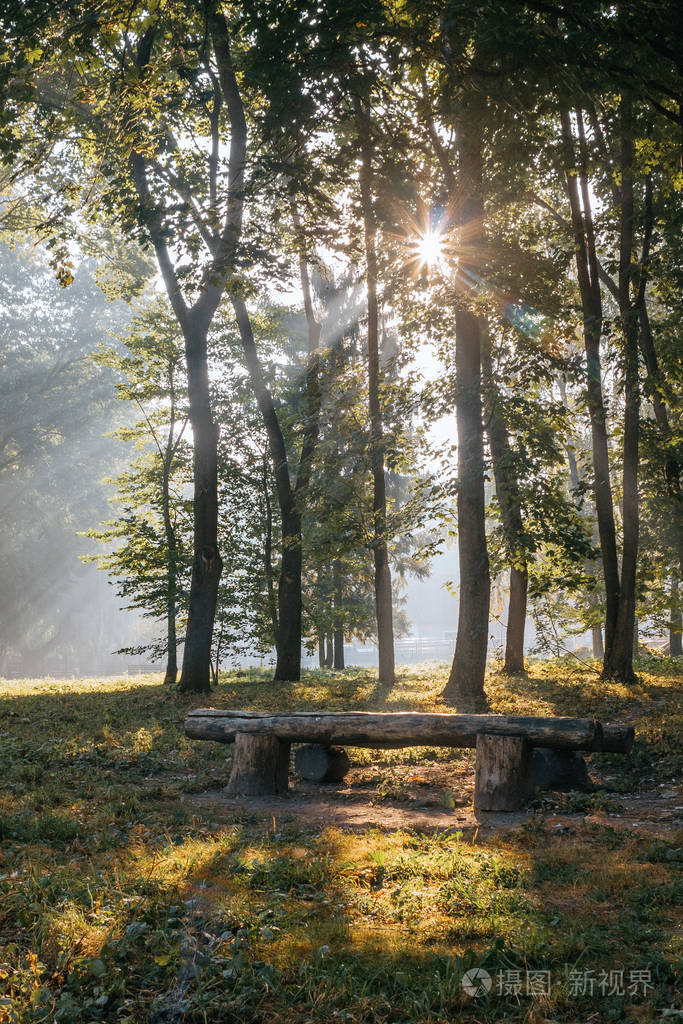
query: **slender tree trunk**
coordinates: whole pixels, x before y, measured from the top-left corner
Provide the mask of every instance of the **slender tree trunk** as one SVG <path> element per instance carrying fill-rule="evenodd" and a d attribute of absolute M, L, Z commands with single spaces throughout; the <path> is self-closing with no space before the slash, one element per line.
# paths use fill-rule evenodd
<path fill-rule="evenodd" d="M 669 650 L 670 655 L 678 657 L 683 655 L 683 611 L 680 600 L 680 585 L 678 576 L 674 574 L 671 579 L 670 602 Z"/>
<path fill-rule="evenodd" d="M 264 563 L 268 608 L 272 631 L 273 643 L 277 651 L 279 629 L 277 601 L 275 591 L 274 577 L 272 559 L 273 533 L 273 523 L 272 506 L 270 494 L 270 484 L 268 472 L 267 459 L 264 453 L 262 464 L 262 482 L 264 498 L 265 522 L 264 557 Z"/>
<path fill-rule="evenodd" d="M 168 571 L 167 620 L 167 654 L 164 684 L 175 685 L 177 678 L 177 648 L 176 625 L 176 579 L 175 568 L 169 564 Z"/>
<path fill-rule="evenodd" d="M 175 439 L 176 407 L 174 364 L 171 360 L 168 366 L 168 379 L 170 399 L 170 420 L 166 445 L 163 454 L 162 477 L 162 511 L 166 543 L 167 563 L 167 605 L 166 609 L 167 629 L 167 659 L 164 684 L 175 685 L 177 678 L 177 638 L 176 634 L 177 592 L 177 542 L 175 530 L 171 515 L 170 482 L 174 456 L 185 426 L 181 427 L 179 439 Z"/>
<path fill-rule="evenodd" d="M 335 670 L 341 670 L 345 669 L 344 656 L 343 581 L 340 568 L 339 563 L 335 562 L 334 567 L 334 603 L 335 621 L 333 643 L 334 652 L 333 657 L 333 666 Z"/>
<path fill-rule="evenodd" d="M 373 548 L 375 575 L 374 579 L 379 661 L 379 683 L 385 686 L 393 686 L 395 675 L 393 628 L 392 590 L 388 551 L 386 487 L 384 458 L 383 422 L 380 397 L 379 332 L 379 317 L 377 291 L 376 223 L 372 187 L 372 145 L 366 115 L 358 103 L 357 110 L 361 149 L 360 187 L 365 239 L 368 320 L 367 331 L 371 460 L 373 480 Z"/>
<path fill-rule="evenodd" d="M 456 392 L 458 443 L 458 492 L 457 501 L 460 584 L 458 624 L 455 655 L 443 697 L 449 701 L 483 697 L 487 653 L 490 595 L 490 578 L 485 526 L 484 439 L 481 388 L 481 344 L 482 326 L 477 316 L 466 304 L 471 295 L 471 274 L 476 272 L 476 266 L 469 267 L 463 259 L 459 272 L 460 284 L 465 293 L 456 310 Z M 482 156 L 481 127 L 474 109 L 464 110 L 457 130 L 461 194 L 463 198 L 459 204 L 459 222 L 467 250 L 475 252 L 483 246 Z"/>
<path fill-rule="evenodd" d="M 517 476 L 500 399 L 494 376 L 490 340 L 487 332 L 482 332 L 481 356 L 482 360 L 484 406 L 497 495 L 510 567 L 509 602 L 506 635 L 506 644 L 503 671 L 509 674 L 524 673 L 524 640 L 527 606 L 528 578 L 526 549 L 524 543 L 521 503 Z"/>
<path fill-rule="evenodd" d="M 242 296 L 233 293 L 230 297 L 236 318 L 251 384 L 265 426 L 274 475 L 282 528 L 282 553 L 277 602 L 276 659 L 275 681 L 298 681 L 301 673 L 302 596 L 302 558 L 301 507 L 309 486 L 314 453 L 318 438 L 321 397 L 318 375 L 319 355 L 318 351 L 321 329 L 314 316 L 306 260 L 301 256 L 299 264 L 308 330 L 308 361 L 306 377 L 306 417 L 296 483 L 292 483 L 289 458 L 273 398 L 265 381 L 254 338 L 250 316 Z M 295 207 L 293 211 L 295 229 L 300 233 L 300 222 Z"/>
<path fill-rule="evenodd" d="M 146 155 L 149 141 L 138 137 L 139 119 L 131 112 L 130 124 L 134 142 L 130 154 L 130 168 L 139 203 L 141 224 L 151 240 L 170 303 L 184 335 L 188 381 L 189 415 L 194 437 L 193 473 L 194 479 L 194 513 L 193 563 L 180 689 L 187 692 L 207 692 L 210 688 L 212 635 L 222 563 L 218 545 L 217 455 L 218 429 L 212 418 L 207 362 L 207 336 L 211 322 L 225 289 L 225 284 L 233 263 L 242 223 L 244 170 L 246 155 L 246 123 L 232 63 L 226 22 L 212 4 L 208 6 L 210 32 L 219 69 L 219 79 L 228 106 L 231 129 L 228 181 L 230 192 L 222 230 L 213 236 L 215 254 L 210 272 L 205 274 L 199 296 L 191 308 L 186 303 L 168 243 L 168 233 L 164 222 L 163 203 L 159 203 L 150 190 Z M 142 75 L 146 72 L 154 43 L 155 29 L 151 24 L 140 36 L 134 61 Z"/>
<path fill-rule="evenodd" d="M 600 626 L 595 626 L 591 628 L 592 644 L 592 650 L 593 658 L 602 662 L 604 658 L 604 647 L 602 629 Z"/>
<path fill-rule="evenodd" d="M 324 669 L 325 665 L 325 635 L 323 631 L 318 631 L 318 663 L 320 669 Z"/>
<path fill-rule="evenodd" d="M 281 569 L 278 590 L 278 638 L 275 677 L 275 681 L 295 681 L 300 678 L 301 664 L 302 601 L 301 596 L 302 569 L 301 518 L 297 510 L 291 509 L 282 515 L 282 552 Z"/>
<path fill-rule="evenodd" d="M 167 457 L 164 464 L 162 480 L 162 504 L 167 553 L 167 594 L 166 609 L 167 631 L 167 652 L 164 684 L 175 685 L 177 677 L 177 647 L 176 624 L 177 556 L 177 548 L 175 532 L 170 514 L 169 478 L 171 453 L 167 452 Z"/>
<path fill-rule="evenodd" d="M 634 227 L 632 101 L 629 93 L 622 95 L 620 116 L 621 142 L 620 163 L 621 167 L 620 212 L 619 306 L 624 343 L 624 376 L 623 503 L 622 525 L 623 531 L 621 576 L 615 628 L 611 646 L 606 643 L 604 676 L 628 682 L 636 679 L 632 664 L 633 655 L 639 525 L 638 489 L 640 388 L 638 361 L 638 310 L 631 300 Z"/>
<path fill-rule="evenodd" d="M 343 629 L 339 628 L 334 631 L 334 645 L 333 668 L 338 671 L 345 669 L 344 640 L 344 636 Z"/>
<path fill-rule="evenodd" d="M 584 171 L 580 192 L 576 157 L 569 110 L 562 109 L 561 119 L 567 191 L 569 198 L 574 239 L 576 268 L 582 307 L 587 376 L 587 391 L 586 396 L 591 428 L 594 481 L 593 487 L 605 583 L 606 602 L 605 625 L 605 667 L 612 650 L 616 628 L 620 586 L 613 502 L 609 469 L 607 426 L 601 379 L 600 343 L 602 328 L 602 306 L 591 204 L 585 173 L 585 146 L 582 146 L 581 162 Z M 582 126 L 580 111 L 577 122 Z"/>
<path fill-rule="evenodd" d="M 521 569 L 514 565 L 510 569 L 509 602 L 508 618 L 506 633 L 506 647 L 503 671 L 508 674 L 518 674 L 525 672 L 524 657 L 524 640 L 527 606 L 528 580 L 528 572 L 526 568 Z"/>
<path fill-rule="evenodd" d="M 257 403 L 262 416 L 267 435 L 281 519 L 282 541 L 282 553 L 277 601 L 276 662 L 275 681 L 298 681 L 301 670 L 301 629 L 302 611 L 301 588 L 302 562 L 301 535 L 301 518 L 297 509 L 290 477 L 288 454 L 272 396 L 264 380 L 253 334 L 250 317 L 242 297 L 232 294 L 231 299 L 241 337 L 245 360 Z"/>
<path fill-rule="evenodd" d="M 218 546 L 218 428 L 212 419 L 207 360 L 207 331 L 188 332 L 185 336 L 188 379 L 189 417 L 193 432 L 194 518 L 194 543 L 192 576 L 180 690 L 187 692 L 208 692 L 210 688 L 212 638 L 219 583 L 223 565 Z"/>

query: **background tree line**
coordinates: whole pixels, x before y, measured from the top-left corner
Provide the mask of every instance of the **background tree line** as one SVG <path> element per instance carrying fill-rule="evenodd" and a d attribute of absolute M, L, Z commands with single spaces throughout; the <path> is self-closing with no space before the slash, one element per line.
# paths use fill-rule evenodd
<path fill-rule="evenodd" d="M 647 2 L 382 4 L 247 3 L 86 4 L 65 2 L 4 10 L 0 131 L 8 217 L 30 209 L 34 234 L 45 240 L 67 304 L 74 290 L 72 264 L 88 238 L 109 240 L 117 294 L 136 304 L 136 319 L 117 347 L 87 365 L 99 383 L 113 372 L 121 396 L 138 409 L 118 435 L 140 443 L 139 460 L 117 478 L 120 511 L 98 535 L 120 545 L 102 557 L 122 596 L 165 625 L 155 649 L 168 657 L 167 679 L 176 679 L 175 646 L 183 638 L 182 690 L 206 690 L 224 649 L 276 648 L 276 679 L 298 679 L 303 640 L 319 646 L 321 662 L 342 667 L 344 635 L 377 636 L 380 683 L 393 683 L 397 578 L 424 572 L 439 535 L 457 530 L 460 570 L 457 642 L 446 698 L 478 697 L 484 688 L 492 578 L 508 574 L 506 670 L 524 668 L 524 629 L 530 606 L 540 639 L 552 648 L 567 631 L 591 628 L 605 677 L 632 680 L 636 622 L 669 629 L 671 653 L 681 653 L 680 213 L 681 165 L 680 53 L 673 5 Z M 457 444 L 428 453 L 424 430 L 446 412 L 457 418 Z M 20 445 L 11 472 L 21 473 Z"/>

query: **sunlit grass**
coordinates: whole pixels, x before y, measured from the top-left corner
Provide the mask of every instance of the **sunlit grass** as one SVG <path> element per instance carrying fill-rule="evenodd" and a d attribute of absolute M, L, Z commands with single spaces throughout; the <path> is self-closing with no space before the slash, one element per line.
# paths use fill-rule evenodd
<path fill-rule="evenodd" d="M 183 698 L 152 676 L 117 679 L 11 681 L 0 690 L 0 948 L 0 1021 L 254 1021 L 348 1021 L 396 1022 L 648 1019 L 649 1008 L 673 1006 L 672 965 L 678 953 L 680 838 L 670 831 L 660 837 L 575 814 L 569 831 L 548 827 L 541 816 L 495 839 L 453 829 L 425 834 L 375 828 L 358 831 L 274 821 L 247 807 L 239 813 L 192 803 L 190 793 L 222 786 L 227 778 L 226 747 L 186 740 L 181 729 L 187 709 L 198 704 L 284 710 L 292 708 L 445 710 L 439 696 L 446 679 L 444 665 L 402 670 L 391 694 L 380 691 L 372 670 L 306 673 L 300 683 L 275 687 L 268 672 L 226 672 L 210 698 Z M 601 683 L 593 670 L 563 663 L 536 664 L 525 678 L 488 677 L 490 710 L 508 713 L 625 715 L 636 724 L 638 739 L 632 758 L 597 756 L 613 791 L 592 796 L 615 800 L 641 787 L 668 785 L 680 764 L 680 679 L 671 663 L 655 664 L 632 689 Z M 352 751 L 354 764 L 381 803 L 401 805 L 405 780 L 443 762 L 471 772 L 473 752 L 411 747 L 402 751 Z M 468 999 L 459 983 L 464 969 L 483 964 L 491 971 L 533 967 L 551 969 L 556 982 L 551 997 Z M 653 990 L 647 995 L 600 1001 L 570 997 L 561 975 L 568 965 L 652 969 Z"/>

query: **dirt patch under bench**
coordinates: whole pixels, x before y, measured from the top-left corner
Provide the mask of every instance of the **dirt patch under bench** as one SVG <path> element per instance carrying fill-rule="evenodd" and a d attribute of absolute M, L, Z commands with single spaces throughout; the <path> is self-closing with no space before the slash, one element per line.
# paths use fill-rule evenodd
<path fill-rule="evenodd" d="M 473 787 L 472 765 L 456 763 L 441 763 L 433 765 L 394 766 L 389 771 L 385 765 L 354 767 L 342 783 L 316 784 L 293 778 L 285 796 L 251 797 L 228 796 L 223 790 L 211 790 L 186 797 L 186 803 L 201 813 L 210 809 L 212 814 L 253 813 L 275 828 L 288 823 L 321 824 L 358 829 L 377 827 L 382 829 L 428 831 L 437 829 L 478 830 L 484 834 L 518 828 L 523 823 L 542 816 L 547 827 L 568 828 L 580 821 L 611 826 L 616 829 L 633 829 L 663 837 L 683 825 L 683 789 L 673 784 L 633 794 L 612 794 L 599 790 L 597 794 L 545 794 L 529 809 L 513 813 L 475 811 L 472 805 Z"/>

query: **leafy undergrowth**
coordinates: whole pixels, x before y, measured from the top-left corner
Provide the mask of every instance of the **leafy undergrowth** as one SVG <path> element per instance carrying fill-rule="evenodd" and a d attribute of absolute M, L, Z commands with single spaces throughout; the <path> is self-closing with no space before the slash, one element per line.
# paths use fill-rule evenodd
<path fill-rule="evenodd" d="M 644 671 L 636 688 L 601 683 L 593 670 L 564 662 L 540 663 L 524 678 L 489 677 L 487 689 L 491 710 L 504 713 L 593 715 L 635 723 L 638 737 L 632 758 L 600 755 L 594 765 L 610 783 L 597 794 L 565 796 L 562 810 L 574 815 L 571 828 L 552 828 L 540 812 L 522 827 L 490 837 L 448 830 L 429 834 L 285 826 L 249 811 L 230 816 L 193 809 L 188 794 L 226 781 L 226 749 L 185 739 L 181 723 L 188 708 L 208 702 L 171 693 L 154 678 L 3 682 L 0 697 L 0 1022 L 299 1022 L 439 1022 L 676 1020 L 675 969 L 682 836 L 608 825 L 585 816 L 589 809 L 614 807 L 628 794 L 661 792 L 680 769 L 680 665 L 662 660 Z M 433 665 L 404 671 L 391 694 L 380 691 L 370 670 L 307 673 L 300 684 L 274 687 L 265 671 L 225 673 L 209 702 L 215 706 L 267 709 L 438 709 L 445 668 Z M 408 751 L 351 751 L 354 762 L 375 769 L 379 799 L 393 798 L 381 779 L 399 766 L 453 756 L 447 751 L 413 748 Z M 491 978 L 491 990 L 471 997 L 461 985 L 464 972 L 483 967 Z"/>

